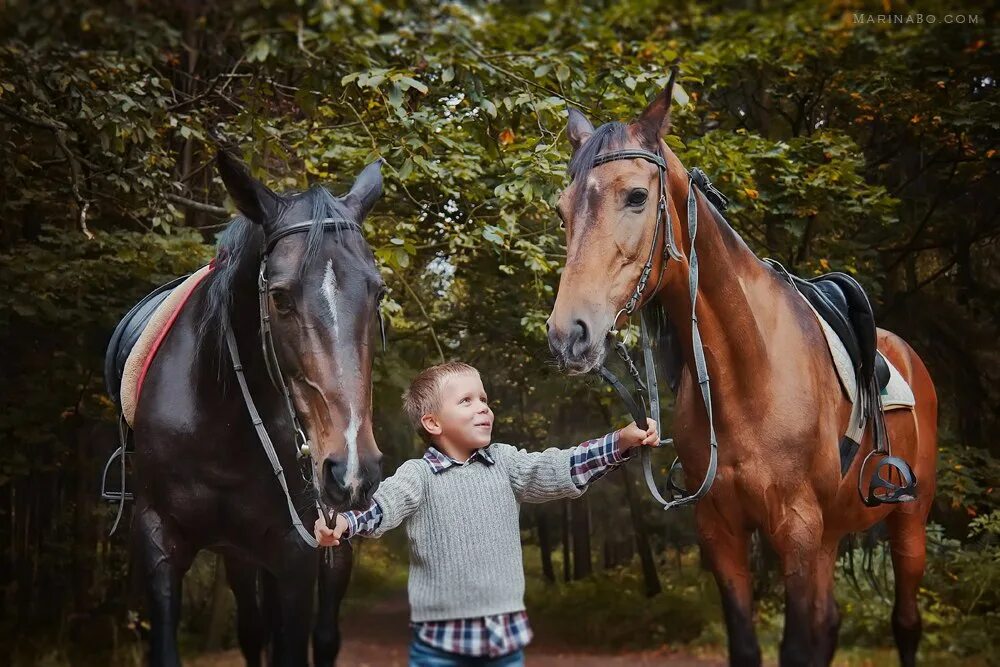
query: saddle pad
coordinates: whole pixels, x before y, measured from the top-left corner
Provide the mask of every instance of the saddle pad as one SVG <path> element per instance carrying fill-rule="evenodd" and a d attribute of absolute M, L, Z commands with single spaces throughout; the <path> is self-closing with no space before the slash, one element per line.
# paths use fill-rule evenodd
<path fill-rule="evenodd" d="M 845 346 L 832 328 L 806 299 L 802 297 L 804 302 L 809 306 L 821 327 L 844 393 L 853 404 L 857 398 L 857 384 L 856 373 L 847 350 Z M 889 380 L 881 396 L 883 411 L 905 408 L 913 408 L 915 404 L 915 399 L 911 389 L 906 381 L 888 358 L 882 355 L 890 371 Z"/>
<path fill-rule="evenodd" d="M 165 338 L 181 309 L 195 288 L 211 271 L 212 265 L 206 265 L 194 273 L 172 291 L 154 313 L 130 352 L 124 367 L 121 385 L 121 410 L 128 424 L 132 427 L 142 383 L 149 367 L 160 345 Z"/>

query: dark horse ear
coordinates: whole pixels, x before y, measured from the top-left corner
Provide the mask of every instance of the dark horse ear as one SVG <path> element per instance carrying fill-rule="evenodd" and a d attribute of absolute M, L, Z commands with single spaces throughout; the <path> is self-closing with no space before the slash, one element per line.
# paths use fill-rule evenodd
<path fill-rule="evenodd" d="M 228 192 L 240 212 L 253 222 L 262 226 L 274 221 L 280 210 L 281 198 L 267 187 L 252 177 L 244 165 L 225 150 L 220 150 L 217 155 L 216 163 L 221 177 Z"/>
<path fill-rule="evenodd" d="M 669 131 L 671 122 L 670 115 L 670 107 L 672 99 L 674 85 L 678 69 L 675 65 L 671 69 L 671 73 L 665 88 L 645 109 L 635 122 L 647 146 L 658 147 L 660 139 Z"/>
<path fill-rule="evenodd" d="M 590 121 L 579 111 L 573 108 L 568 108 L 568 114 L 567 135 L 571 143 L 572 148 L 575 153 L 594 132 L 594 128 Z"/>
<path fill-rule="evenodd" d="M 357 217 L 359 221 L 367 215 L 382 194 L 383 190 L 383 181 L 381 173 L 381 169 L 384 159 L 380 158 L 366 166 L 358 176 L 349 192 L 344 198 L 344 202 Z"/>

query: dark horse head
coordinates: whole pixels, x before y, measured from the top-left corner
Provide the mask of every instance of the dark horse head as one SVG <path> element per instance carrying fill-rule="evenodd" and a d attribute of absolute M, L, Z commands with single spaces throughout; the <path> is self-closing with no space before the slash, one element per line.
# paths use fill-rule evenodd
<path fill-rule="evenodd" d="M 381 477 L 379 452 L 372 431 L 372 345 L 378 306 L 385 287 L 370 247 L 360 232 L 361 224 L 382 193 L 381 160 L 365 167 L 346 196 L 337 197 L 318 184 L 303 192 L 279 195 L 252 177 L 240 163 L 221 151 L 217 165 L 228 192 L 243 216 L 233 221 L 219 239 L 218 266 L 210 284 L 203 330 L 219 332 L 229 325 L 243 342 L 244 366 L 264 377 L 260 337 L 262 308 L 269 317 L 277 365 L 290 390 L 295 411 L 310 442 L 315 469 L 314 482 L 324 504 L 332 510 L 367 505 Z M 256 287 L 260 270 L 266 270 L 266 299 L 260 303 Z M 303 232 L 280 235 L 292 225 L 309 224 Z M 264 267 L 260 264 L 263 251 L 271 245 Z M 331 228 L 330 221 L 345 222 L 349 225 Z"/>
<path fill-rule="evenodd" d="M 586 373 L 602 363 L 606 353 L 605 334 L 624 322 L 623 308 L 635 289 L 656 233 L 660 183 L 658 166 L 643 159 L 621 159 L 594 166 L 595 157 L 610 151 L 637 149 L 659 153 L 667 163 L 667 205 L 675 239 L 682 239 L 681 218 L 674 209 L 669 190 L 683 185 L 671 182 L 685 173 L 679 161 L 660 139 L 669 127 L 669 106 L 673 85 L 673 76 L 665 89 L 632 123 L 610 122 L 596 128 L 577 110 L 570 109 L 567 133 L 574 152 L 568 169 L 572 180 L 560 197 L 556 208 L 565 228 L 567 257 L 554 306 L 547 322 L 550 349 L 561 367 L 571 373 Z M 655 262 L 642 301 L 647 303 L 661 280 L 663 262 Z M 663 280 L 664 286 L 683 277 L 676 267 L 679 262 L 669 262 Z M 662 258 L 662 232 L 653 251 L 653 257 Z"/>

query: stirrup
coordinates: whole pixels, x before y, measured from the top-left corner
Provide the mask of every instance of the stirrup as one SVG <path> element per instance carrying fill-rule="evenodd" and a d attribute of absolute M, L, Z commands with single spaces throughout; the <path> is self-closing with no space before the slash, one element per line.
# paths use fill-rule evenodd
<path fill-rule="evenodd" d="M 874 450 L 863 460 L 859 474 L 858 491 L 863 503 L 868 507 L 874 507 L 884 504 L 896 504 L 914 501 L 916 497 L 916 477 L 908 463 L 899 457 L 888 455 L 884 452 Z M 885 456 L 877 464 L 870 480 L 867 498 L 862 490 L 861 481 L 865 466 L 874 455 Z M 901 485 L 890 481 L 894 470 L 899 477 Z"/>

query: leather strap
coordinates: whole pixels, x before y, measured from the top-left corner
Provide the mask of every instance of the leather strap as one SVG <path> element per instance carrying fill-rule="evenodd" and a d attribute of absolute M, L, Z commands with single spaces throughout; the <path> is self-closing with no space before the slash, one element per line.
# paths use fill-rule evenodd
<path fill-rule="evenodd" d="M 285 496 L 289 513 L 293 526 L 305 543 L 312 548 L 317 548 L 319 544 L 312 534 L 305 528 L 291 498 L 286 478 L 274 447 L 252 398 L 245 376 L 232 328 L 227 325 L 225 333 L 227 345 L 244 401 L 261 444 L 272 467 L 275 476 Z"/>
<path fill-rule="evenodd" d="M 309 231 L 316 222 L 311 220 L 309 221 L 289 225 L 278 230 L 274 234 L 267 238 L 263 254 L 265 257 L 271 253 L 274 247 L 279 240 L 289 235 Z M 331 228 L 348 229 L 361 232 L 361 227 L 357 223 L 341 219 L 331 218 L 326 218 L 318 222 L 325 228 Z"/>

